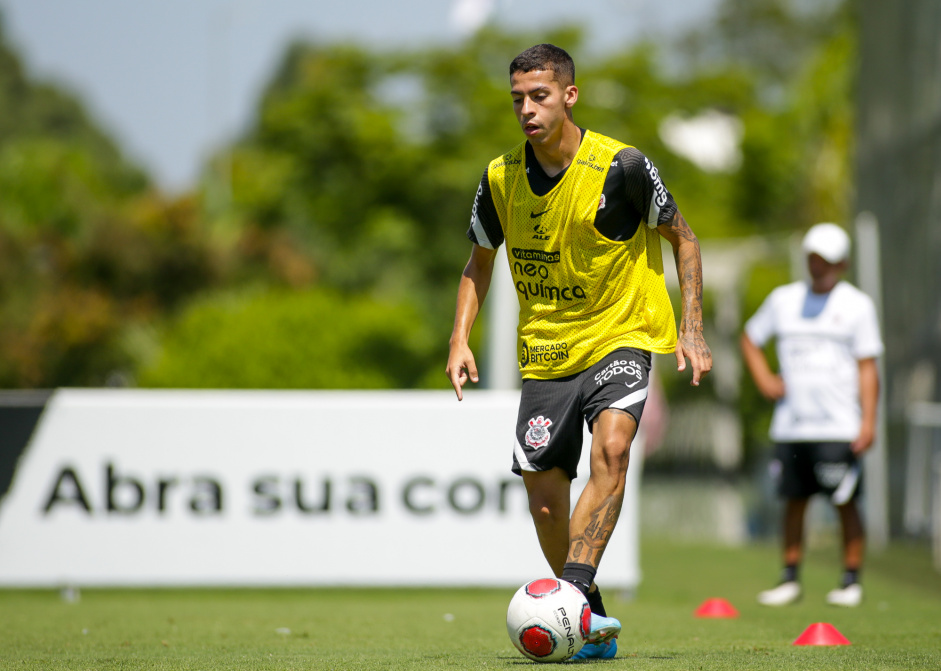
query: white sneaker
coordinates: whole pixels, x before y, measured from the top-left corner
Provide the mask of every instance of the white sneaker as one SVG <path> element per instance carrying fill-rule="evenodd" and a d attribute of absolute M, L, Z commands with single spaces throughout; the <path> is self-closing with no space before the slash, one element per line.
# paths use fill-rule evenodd
<path fill-rule="evenodd" d="M 760 592 L 758 596 L 758 602 L 763 605 L 768 606 L 783 606 L 791 604 L 795 602 L 801 597 L 802 591 L 799 583 L 794 581 L 780 583 L 776 588 L 774 588 Z"/>
<path fill-rule="evenodd" d="M 862 588 L 860 584 L 855 583 L 845 587 L 832 590 L 827 594 L 826 602 L 831 605 L 846 607 L 856 607 L 862 602 Z"/>

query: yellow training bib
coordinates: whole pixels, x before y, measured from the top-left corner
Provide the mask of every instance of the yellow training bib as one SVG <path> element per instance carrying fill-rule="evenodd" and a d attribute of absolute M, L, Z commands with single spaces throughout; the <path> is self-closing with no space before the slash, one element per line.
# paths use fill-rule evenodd
<path fill-rule="evenodd" d="M 599 233 L 593 225 L 597 211 L 605 206 L 602 191 L 606 175 L 618 152 L 629 146 L 588 130 L 577 153 L 560 182 L 544 197 L 532 194 L 526 174 L 525 142 L 490 163 L 488 173 L 491 192 L 505 237 L 505 248 L 520 306 L 518 345 L 520 369 L 524 378 L 553 379 L 582 371 L 619 347 L 633 347 L 657 353 L 673 352 L 676 342 L 676 327 L 673 309 L 665 286 L 659 235 L 654 227 L 641 225 L 629 241 L 611 241 Z"/>

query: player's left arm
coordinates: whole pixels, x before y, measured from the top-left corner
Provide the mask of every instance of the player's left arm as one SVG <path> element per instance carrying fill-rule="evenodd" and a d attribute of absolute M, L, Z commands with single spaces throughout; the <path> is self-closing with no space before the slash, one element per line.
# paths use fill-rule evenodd
<path fill-rule="evenodd" d="M 879 388 L 878 366 L 875 357 L 858 360 L 859 374 L 859 394 L 861 413 L 860 431 L 857 437 L 851 444 L 851 448 L 855 454 L 861 454 L 871 447 L 875 437 Z"/>
<path fill-rule="evenodd" d="M 691 384 L 698 387 L 701 379 L 712 369 L 712 355 L 703 335 L 703 325 L 702 304 L 703 292 L 701 255 L 698 240 L 678 209 L 670 221 L 657 226 L 658 233 L 672 244 L 681 293 L 681 314 L 677 344 L 675 350 L 678 371 L 685 371 L 687 357 L 693 369 Z"/>

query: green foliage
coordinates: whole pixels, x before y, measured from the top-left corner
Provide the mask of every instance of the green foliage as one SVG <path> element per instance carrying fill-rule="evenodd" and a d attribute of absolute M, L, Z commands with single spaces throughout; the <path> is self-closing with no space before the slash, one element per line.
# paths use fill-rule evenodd
<path fill-rule="evenodd" d="M 686 75 L 691 81 L 710 73 L 732 75 L 746 93 L 745 105 L 740 97 L 729 107 L 744 121 L 743 163 L 732 179 L 728 210 L 732 221 L 742 222 L 741 233 L 757 234 L 804 229 L 821 220 L 847 221 L 850 205 L 853 65 L 856 61 L 855 25 L 847 2 L 835 1 L 800 5 L 790 0 L 724 0 L 715 22 L 686 35 L 681 42 Z"/>
<path fill-rule="evenodd" d="M 844 3 L 828 2 L 811 9 L 782 0 L 725 0 L 715 20 L 675 43 L 642 43 L 599 57 L 584 53 L 584 37 L 574 29 L 515 35 L 488 27 L 467 40 L 446 46 L 377 52 L 353 45 L 300 42 L 290 45 L 258 102 L 256 121 L 239 140 L 218 150 L 192 193 L 174 201 L 156 193 L 68 93 L 30 79 L 0 34 L 0 348 L 0 386 L 104 385 L 110 379 L 132 379 L 143 385 L 260 387 L 439 386 L 454 309 L 454 290 L 470 249 L 465 233 L 477 184 L 487 161 L 522 141 L 508 95 L 508 62 L 523 49 L 542 40 L 559 44 L 575 55 L 580 93 L 575 122 L 636 145 L 653 159 L 697 234 L 704 239 L 798 230 L 822 219 L 845 221 L 849 206 L 855 26 Z M 691 116 L 718 109 L 744 122 L 741 168 L 714 174 L 669 151 L 659 127 L 667 115 Z M 306 324 L 304 347 L 299 350 L 288 304 L 304 315 L 316 314 L 315 301 L 334 329 Z M 343 377 L 322 366 L 302 366 L 285 353 L 293 349 L 344 365 Z M 259 355 L 258 363 L 239 367 L 229 337 Z M 396 346 L 392 328 L 371 324 L 369 306 L 402 333 Z M 153 335 L 160 337 L 161 364 L 149 359 Z M 357 355 L 379 348 L 392 353 L 376 360 Z M 230 335 L 210 333 L 222 319 Z M 337 324 L 351 325 L 337 338 Z M 284 331 L 258 325 L 280 323 Z"/>
<path fill-rule="evenodd" d="M 49 145 L 62 145 L 60 152 L 86 155 L 81 158 L 102 173 L 102 177 L 114 190 L 124 193 L 131 193 L 143 187 L 147 181 L 142 173 L 125 162 L 114 144 L 89 118 L 77 99 L 55 87 L 34 82 L 27 78 L 19 59 L 5 41 L 0 20 L 0 133 L 0 147 L 19 140 L 43 140 Z M 10 197 L 4 188 L 5 200 Z"/>
<path fill-rule="evenodd" d="M 444 52 L 387 58 L 348 46 L 293 45 L 260 104 L 258 125 L 232 152 L 233 171 L 231 217 L 260 231 L 284 230 L 303 245 L 321 282 L 348 291 L 375 292 L 402 297 L 418 295 L 441 313 L 441 292 L 427 288 L 452 279 L 470 250 L 463 236 L 476 182 L 486 162 L 503 148 L 496 145 L 482 152 L 475 140 L 492 116 L 468 113 L 467 99 L 492 100 L 497 93 L 491 76 L 471 54 Z"/>
<path fill-rule="evenodd" d="M 139 291 L 125 301 L 126 291 L 112 278 L 93 277 L 87 272 L 97 252 L 113 243 L 108 233 L 133 228 L 133 218 L 124 210 L 130 202 L 147 194 L 147 183 L 142 173 L 125 161 L 110 140 L 89 120 L 78 100 L 56 89 L 28 80 L 20 63 L 0 34 L 0 173 L 0 324 L 0 385 L 15 387 L 104 384 L 112 371 L 132 364 L 119 345 L 126 316 L 144 309 Z M 129 249 L 111 254 L 123 260 Z"/>
<path fill-rule="evenodd" d="M 133 353 L 123 347 L 127 327 L 152 320 L 217 280 L 219 262 L 196 231 L 191 209 L 181 203 L 170 206 L 144 195 L 81 226 L 73 236 L 65 238 L 41 231 L 18 236 L 0 229 L 0 317 L 4 325 L 0 335 L 0 384 L 12 387 L 99 386 L 130 377 L 135 364 Z"/>
<path fill-rule="evenodd" d="M 682 38 L 682 50 L 690 62 L 697 62 L 708 67 L 741 67 L 754 73 L 765 103 L 774 103 L 783 89 L 788 88 L 794 76 L 817 49 L 837 32 L 849 9 L 849 4 L 843 0 L 819 0 L 813 3 L 796 0 L 724 0 L 717 6 L 717 14 L 712 21 L 696 28 Z"/>
<path fill-rule="evenodd" d="M 301 291 L 261 291 L 242 296 L 211 296 L 188 307 L 160 339 L 162 351 L 154 364 L 141 371 L 140 384 L 150 387 L 221 388 L 351 389 L 411 388 L 430 365 L 443 368 L 441 347 L 432 347 L 418 313 L 408 305 L 383 303 L 363 297 L 351 297 L 324 290 Z"/>
<path fill-rule="evenodd" d="M 12 139 L 0 145 L 0 189 L 5 195 L 0 205 L 0 211 L 5 231 L 22 238 L 35 234 L 68 237 L 79 235 L 87 220 L 99 214 L 109 204 L 111 187 L 88 153 L 79 147 L 51 139 L 26 137 L 21 139 Z"/>

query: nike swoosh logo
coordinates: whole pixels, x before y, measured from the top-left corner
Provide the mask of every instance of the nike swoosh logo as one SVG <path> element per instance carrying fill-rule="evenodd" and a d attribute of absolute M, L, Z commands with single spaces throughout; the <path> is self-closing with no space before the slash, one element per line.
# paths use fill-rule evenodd
<path fill-rule="evenodd" d="M 537 218 L 545 214 L 552 209 L 550 208 L 546 210 L 541 212 L 535 213 L 531 213 L 530 216 L 532 218 Z"/>

